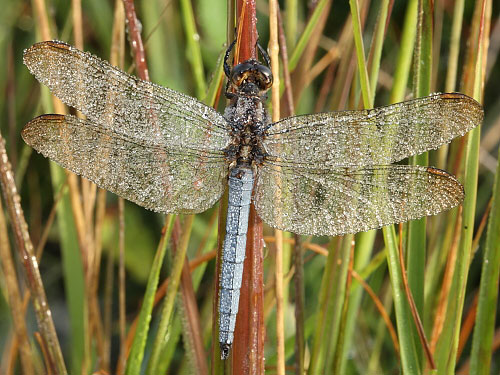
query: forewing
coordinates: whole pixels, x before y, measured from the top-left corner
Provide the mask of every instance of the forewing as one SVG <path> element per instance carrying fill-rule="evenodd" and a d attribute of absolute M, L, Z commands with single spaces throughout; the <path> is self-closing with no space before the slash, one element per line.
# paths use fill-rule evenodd
<path fill-rule="evenodd" d="M 126 137 L 89 120 L 82 120 L 74 116 L 52 115 L 44 115 L 34 119 L 25 126 L 21 134 L 27 144 L 62 166 L 90 180 L 103 188 L 151 210 L 166 213 L 195 213 L 204 211 L 213 205 L 220 197 L 226 188 L 227 166 L 222 152 L 201 154 L 174 148 L 166 148 L 154 138 L 143 140 Z"/>
<path fill-rule="evenodd" d="M 389 164 L 410 156 L 437 148 L 464 134 L 482 122 L 483 116 L 482 106 L 473 99 L 460 93 L 432 94 L 431 96 L 368 110 L 332 112 L 291 117 L 275 123 L 266 131 L 264 144 L 268 153 L 267 160 L 280 162 L 286 165 L 309 165 L 329 167 L 358 167 Z"/>
<path fill-rule="evenodd" d="M 317 235 L 339 235 L 364 231 L 429 215 L 433 215 L 460 204 L 464 196 L 463 187 L 454 177 L 443 171 L 428 167 L 396 165 L 378 166 L 355 169 L 351 168 L 318 169 L 314 170 L 295 167 L 278 167 L 265 164 L 259 169 L 254 200 L 257 211 L 262 220 L 273 227 L 300 234 Z"/>
<path fill-rule="evenodd" d="M 229 141 L 225 119 L 213 109 L 191 97 L 140 79 L 130 75 L 89 53 L 83 52 L 67 44 L 56 41 L 46 41 L 34 45 L 24 52 L 24 63 L 40 82 L 48 86 L 52 93 L 66 104 L 79 110 L 94 122 L 114 132 L 136 139 L 146 140 L 151 137 L 162 138 L 167 146 L 173 147 L 211 151 L 217 151 L 226 147 Z"/>

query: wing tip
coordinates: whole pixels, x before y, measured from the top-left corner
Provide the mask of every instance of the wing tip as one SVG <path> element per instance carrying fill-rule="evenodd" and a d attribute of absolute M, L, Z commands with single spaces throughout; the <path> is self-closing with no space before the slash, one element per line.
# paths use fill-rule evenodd
<path fill-rule="evenodd" d="M 62 124 L 65 120 L 65 116 L 58 114 L 44 114 L 39 116 L 38 116 L 31 120 L 27 123 L 25 125 L 21 131 L 21 136 L 26 143 L 31 146 L 32 144 L 31 140 L 32 140 L 31 136 L 35 131 L 44 126 L 49 122 L 52 124 L 56 124 L 57 123 Z"/>
<path fill-rule="evenodd" d="M 482 105 L 475 99 L 465 94 L 457 92 L 451 92 L 447 93 L 437 94 L 439 98 L 446 100 L 454 100 L 459 101 L 463 104 L 470 106 L 473 110 L 472 112 L 478 116 L 476 126 L 483 120 L 484 114 L 484 110 Z"/>
<path fill-rule="evenodd" d="M 457 194 L 456 193 L 455 200 L 460 204 L 464 200 L 465 196 L 465 191 L 464 187 L 461 183 L 455 176 L 448 172 L 444 170 L 428 166 L 430 167 L 426 167 L 426 171 L 431 175 L 436 176 L 442 180 L 444 180 L 449 183 L 449 184 Z M 447 208 L 450 209 L 457 205 Z M 448 209 L 444 208 L 443 211 Z"/>
<path fill-rule="evenodd" d="M 40 57 L 45 51 L 50 50 L 71 50 L 71 45 L 61 41 L 55 40 L 46 41 L 38 42 L 34 44 L 28 48 L 24 50 L 23 55 L 23 63 L 31 70 L 30 68 L 35 61 L 35 59 Z"/>

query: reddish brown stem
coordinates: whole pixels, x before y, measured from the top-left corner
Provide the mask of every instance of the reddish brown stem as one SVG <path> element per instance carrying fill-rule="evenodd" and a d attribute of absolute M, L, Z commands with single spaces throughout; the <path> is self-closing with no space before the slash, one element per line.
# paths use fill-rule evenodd
<path fill-rule="evenodd" d="M 240 295 L 239 311 L 236 323 L 235 336 L 232 353 L 232 374 L 257 374 L 264 373 L 264 343 L 265 331 L 263 309 L 264 300 L 263 279 L 263 243 L 262 222 L 256 213 L 255 208 L 251 204 L 248 229 L 246 251 L 242 284 Z M 256 25 L 256 5 L 255 0 L 237 0 L 238 27 L 240 37 L 239 41 L 238 59 L 234 59 L 236 64 L 251 58 L 256 58 L 256 44 L 258 40 Z"/>
<path fill-rule="evenodd" d="M 138 21 L 135 10 L 134 1 L 132 0 L 123 0 L 128 27 L 128 31 L 130 38 L 130 44 L 133 51 L 134 60 L 135 58 L 136 71 L 139 77 L 144 80 L 149 81 L 149 73 L 146 60 L 144 47 L 142 39 L 138 25 Z"/>

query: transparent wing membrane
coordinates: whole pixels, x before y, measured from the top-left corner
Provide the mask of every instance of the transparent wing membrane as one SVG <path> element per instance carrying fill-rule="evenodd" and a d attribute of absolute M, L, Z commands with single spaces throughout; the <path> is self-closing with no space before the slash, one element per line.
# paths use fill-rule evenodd
<path fill-rule="evenodd" d="M 295 165 L 303 167 L 357 167 L 388 164 L 399 161 L 403 158 L 437 148 L 464 134 L 482 122 L 483 114 L 482 106 L 473 99 L 458 93 L 436 94 L 395 104 L 367 110 L 334 112 L 314 114 L 286 118 L 269 126 L 264 143 L 269 154 L 268 159 L 286 165 Z"/>
<path fill-rule="evenodd" d="M 348 168 L 318 169 L 294 167 L 279 167 L 267 164 L 259 169 L 254 202 L 259 216 L 268 224 L 279 229 L 306 235 L 339 235 L 375 229 L 387 225 L 436 214 L 460 204 L 464 197 L 463 187 L 454 177 L 443 171 L 429 167 L 394 165 L 367 167 L 358 169 Z"/>
<path fill-rule="evenodd" d="M 206 151 L 219 151 L 228 145 L 229 138 L 226 120 L 217 112 L 194 98 L 140 79 L 115 68 L 110 64 L 89 53 L 81 51 L 65 43 L 54 41 L 46 41 L 34 45 L 24 52 L 24 62 L 32 73 L 39 81 L 48 86 L 52 93 L 66 104 L 79 110 L 94 122 L 119 134 L 136 139 L 146 140 L 151 137 L 163 139 L 166 145 L 179 148 L 194 148 Z"/>
<path fill-rule="evenodd" d="M 265 119 L 265 115 L 257 116 L 257 107 L 245 107 L 239 123 L 233 123 L 237 117 L 224 117 L 211 108 L 191 97 L 131 76 L 96 57 L 61 42 L 49 41 L 36 44 L 25 51 L 24 62 L 32 73 L 65 103 L 79 110 L 88 117 L 85 121 L 72 116 L 46 115 L 32 120 L 22 132 L 26 142 L 49 158 L 103 187 L 144 207 L 161 212 L 201 212 L 214 204 L 222 194 L 227 183 L 228 170 L 235 167 L 225 156 L 225 150 L 240 150 L 252 145 L 258 151 L 254 154 L 245 151 L 238 157 L 256 169 L 255 205 L 263 220 L 274 227 L 301 234 L 332 235 L 358 232 L 437 213 L 457 205 L 463 200 L 463 189 L 456 179 L 447 173 L 433 168 L 389 165 L 409 156 L 437 148 L 481 123 L 483 116 L 482 107 L 473 99 L 459 93 L 437 94 L 369 110 L 322 113 L 287 118 L 267 126 L 263 132 L 260 124 L 247 124 L 248 119 Z M 249 93 L 241 91 L 241 103 L 259 102 L 263 97 L 242 99 Z M 242 129 L 250 125 L 251 137 Z"/>
<path fill-rule="evenodd" d="M 163 141 L 156 138 L 140 139 L 124 136 L 89 120 L 82 120 L 74 116 L 52 115 L 43 115 L 29 122 L 22 131 L 23 138 L 27 144 L 62 166 L 90 180 L 103 188 L 151 210 L 167 213 L 195 213 L 204 211 L 216 203 L 224 191 L 227 181 L 227 166 L 223 153 L 194 153 L 189 150 L 164 147 Z"/>

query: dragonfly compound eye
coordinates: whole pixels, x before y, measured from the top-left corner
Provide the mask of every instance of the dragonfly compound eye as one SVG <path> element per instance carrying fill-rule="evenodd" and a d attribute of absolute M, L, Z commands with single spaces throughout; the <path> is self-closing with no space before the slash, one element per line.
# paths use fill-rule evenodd
<path fill-rule="evenodd" d="M 233 84 L 237 87 L 240 87 L 245 80 L 251 75 L 254 68 L 252 64 L 245 62 L 240 64 L 239 64 L 234 67 L 231 73 L 230 79 Z"/>
<path fill-rule="evenodd" d="M 260 89 L 265 90 L 269 89 L 272 86 L 273 82 L 273 77 L 270 69 L 267 67 L 263 65 L 257 65 L 255 70 L 258 70 L 258 80 L 260 88 Z"/>

